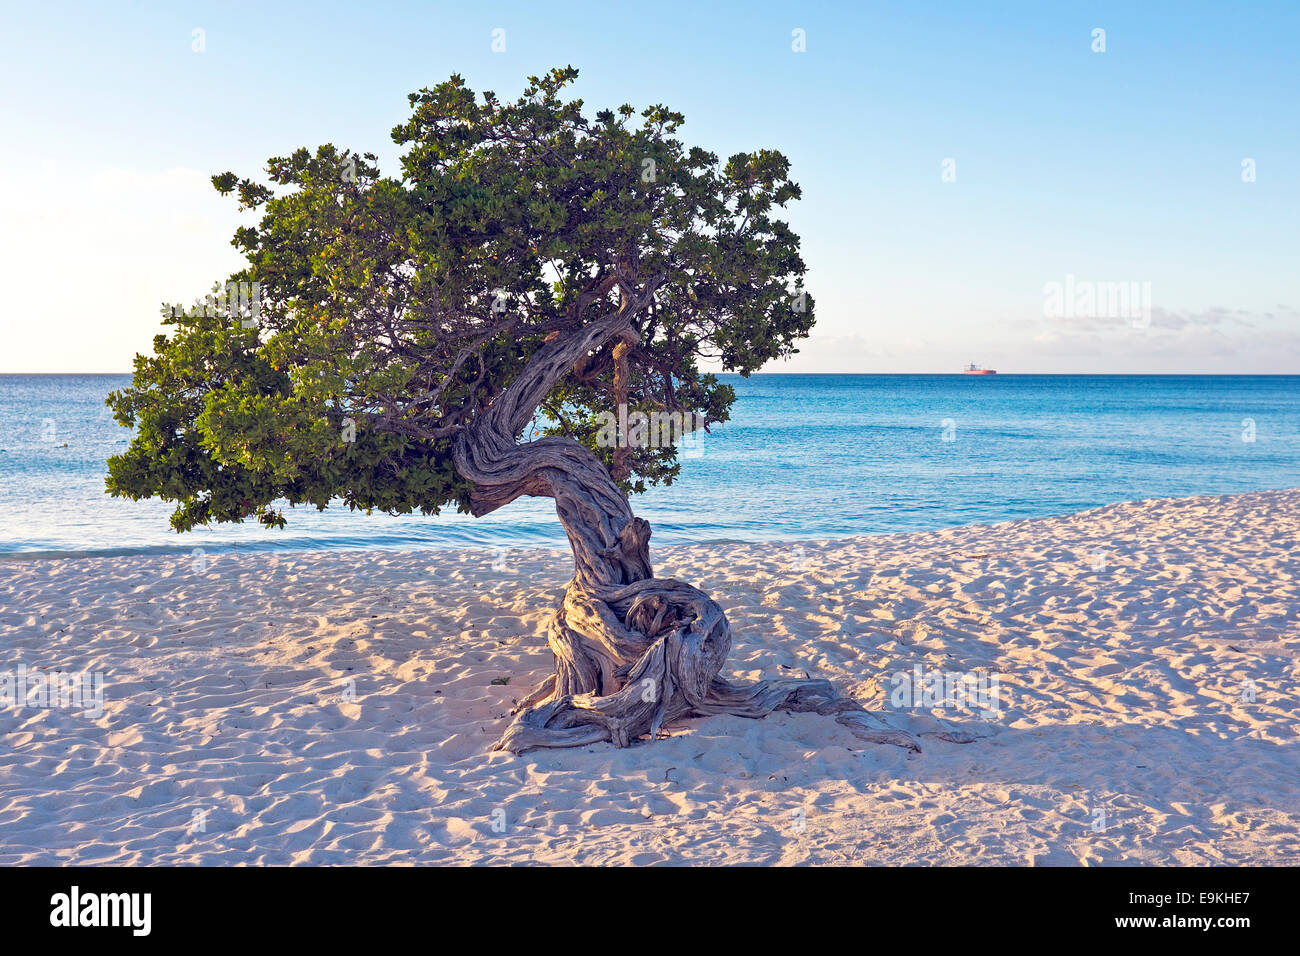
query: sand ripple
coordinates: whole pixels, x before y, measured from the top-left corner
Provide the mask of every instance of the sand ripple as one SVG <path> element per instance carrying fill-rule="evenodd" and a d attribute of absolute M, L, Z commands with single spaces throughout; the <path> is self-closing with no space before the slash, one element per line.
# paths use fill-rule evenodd
<path fill-rule="evenodd" d="M 701 546 L 653 550 L 661 573 L 691 580 L 727 606 L 738 638 L 730 663 L 736 678 L 800 673 L 828 677 L 876 707 L 890 707 L 891 675 L 914 670 L 998 677 L 1000 712 L 986 720 L 967 709 L 929 708 L 928 712 L 992 734 L 967 746 L 927 740 L 922 755 L 863 744 L 832 721 L 811 715 L 696 720 L 671 728 L 670 738 L 617 751 L 606 745 L 517 756 L 487 754 L 514 699 L 548 673 L 544 619 L 568 576 L 561 553 L 515 551 L 502 571 L 481 551 L 213 555 L 201 571 L 189 556 L 0 562 L 0 673 L 18 667 L 103 673 L 105 712 L 0 707 L 0 863 L 377 863 L 476 862 L 1035 863 L 1300 863 L 1300 772 L 1297 650 L 1300 646 L 1300 490 L 1122 504 L 1061 518 L 823 543 Z"/>

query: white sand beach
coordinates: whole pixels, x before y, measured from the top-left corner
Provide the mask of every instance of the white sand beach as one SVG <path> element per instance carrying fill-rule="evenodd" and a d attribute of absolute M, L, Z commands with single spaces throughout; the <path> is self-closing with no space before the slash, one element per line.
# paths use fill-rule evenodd
<path fill-rule="evenodd" d="M 543 625 L 570 572 L 565 552 L 512 551 L 503 565 L 491 552 L 343 552 L 211 555 L 203 569 L 188 555 L 0 561 L 0 671 L 93 672 L 103 676 L 104 708 L 0 707 L 0 864 L 754 863 L 759 864 L 1300 864 L 1300 668 L 1300 490 L 1123 503 L 1075 515 L 935 532 L 788 544 L 651 547 L 658 573 L 696 583 L 726 607 L 737 637 L 729 665 L 735 679 L 806 673 L 829 679 L 873 708 L 890 707 L 891 674 L 923 671 L 997 676 L 999 712 L 988 719 L 961 707 L 926 711 L 987 735 L 966 745 L 922 737 L 923 753 L 866 744 L 826 716 L 777 714 L 762 720 L 715 716 L 670 726 L 665 740 L 510 755 L 490 752 L 512 704 L 550 671 Z"/>

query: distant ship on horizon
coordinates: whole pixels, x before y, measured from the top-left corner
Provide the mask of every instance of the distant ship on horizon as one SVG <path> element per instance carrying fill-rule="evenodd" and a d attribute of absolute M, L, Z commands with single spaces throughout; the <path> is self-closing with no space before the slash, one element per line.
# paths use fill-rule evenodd
<path fill-rule="evenodd" d="M 973 362 L 964 370 L 964 374 L 971 375 L 997 375 L 996 370 L 983 368 L 976 366 Z"/>

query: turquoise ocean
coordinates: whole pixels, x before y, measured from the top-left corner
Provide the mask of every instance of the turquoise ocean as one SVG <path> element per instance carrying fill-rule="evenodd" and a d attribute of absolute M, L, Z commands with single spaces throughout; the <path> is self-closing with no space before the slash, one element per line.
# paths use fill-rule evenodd
<path fill-rule="evenodd" d="M 1126 500 L 1300 487 L 1300 376 L 823 375 L 761 374 L 750 377 L 724 376 L 738 392 L 732 420 L 703 439 L 684 461 L 680 480 L 636 498 L 633 508 L 652 522 L 655 544 L 724 540 L 801 540 L 913 531 L 1063 514 Z M 105 460 L 125 448 L 131 435 L 114 422 L 103 398 L 130 381 L 127 375 L 1 375 L 0 380 L 0 555 L 19 556 L 163 552 L 169 550 L 504 548 L 559 547 L 565 542 L 549 501 L 526 498 L 492 515 L 389 516 L 304 508 L 287 511 L 288 528 L 270 531 L 257 525 L 220 526 L 179 535 L 169 528 L 167 502 L 114 500 L 104 493 Z"/>

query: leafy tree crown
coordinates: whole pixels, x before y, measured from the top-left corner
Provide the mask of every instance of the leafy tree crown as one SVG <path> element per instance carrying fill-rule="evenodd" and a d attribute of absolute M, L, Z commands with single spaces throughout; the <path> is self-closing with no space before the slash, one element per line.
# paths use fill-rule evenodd
<path fill-rule="evenodd" d="M 453 502 L 465 508 L 469 489 L 452 464 L 453 440 L 513 382 L 539 348 L 635 301 L 627 334 L 586 354 L 541 398 L 534 429 L 569 436 L 599 454 L 626 492 L 673 480 L 679 468 L 675 446 L 657 441 L 610 447 L 600 430 L 619 410 L 669 416 L 703 428 L 727 420 L 735 392 L 701 367 L 702 362 L 747 375 L 770 360 L 789 355 L 813 325 L 813 298 L 803 291 L 799 241 L 779 212 L 800 195 L 783 154 L 769 150 L 735 154 L 726 161 L 676 138 L 685 118 L 659 105 L 637 112 L 628 105 L 584 117 L 582 101 L 562 98 L 578 72 L 570 66 L 535 78 L 513 103 L 473 93 L 459 76 L 409 96 L 413 114 L 392 135 L 405 148 L 400 178 L 381 177 L 375 157 L 325 145 L 268 161 L 266 183 L 222 173 L 212 183 L 261 219 L 233 236 L 247 263 L 227 281 L 232 294 L 222 308 L 163 308 L 168 334 L 155 337 L 153 354 L 136 356 L 133 384 L 107 398 L 118 422 L 137 430 L 128 451 L 109 460 L 109 493 L 132 498 L 159 497 L 178 503 L 171 522 L 178 531 L 211 521 L 285 522 L 277 501 L 326 507 L 334 499 L 365 510 L 433 513 Z"/>

